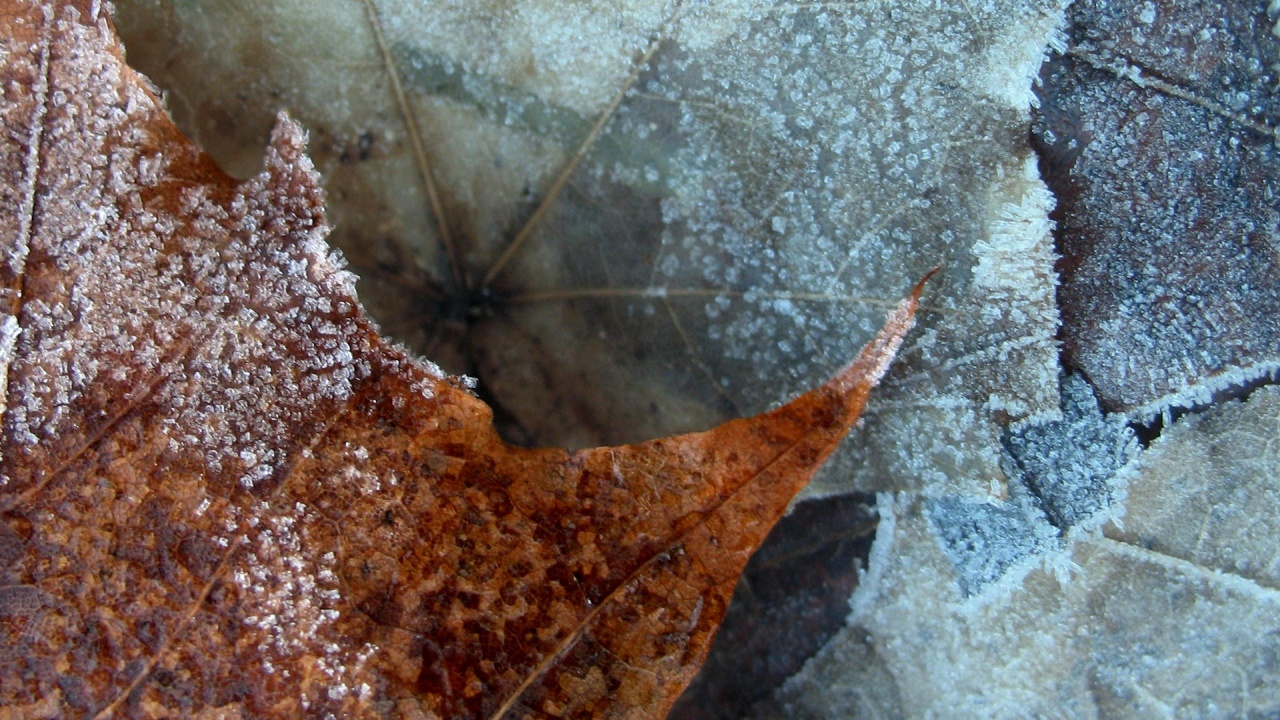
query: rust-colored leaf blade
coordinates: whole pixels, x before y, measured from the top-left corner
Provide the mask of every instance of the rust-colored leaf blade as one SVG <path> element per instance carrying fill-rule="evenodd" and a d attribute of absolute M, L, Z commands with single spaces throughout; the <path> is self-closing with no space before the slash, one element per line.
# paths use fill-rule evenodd
<path fill-rule="evenodd" d="M 637 445 L 579 451 L 527 450 L 504 445 L 490 429 L 488 410 L 465 391 L 440 383 L 428 401 L 396 404 L 410 391 L 401 371 L 383 373 L 330 431 L 344 442 L 318 448 L 290 487 L 300 503 L 329 495 L 329 528 L 373 528 L 375 532 L 332 537 L 349 599 L 371 623 L 352 632 L 381 648 L 399 648 L 402 656 L 386 667 L 434 713 L 444 717 L 498 718 L 545 714 L 581 717 L 661 717 L 700 666 L 745 563 L 793 498 L 855 420 L 912 322 L 919 285 L 860 356 L 829 383 L 772 412 L 711 430 Z M 328 478 L 335 466 L 363 481 L 335 488 Z M 359 484 L 397 476 L 406 478 L 375 493 L 362 492 Z M 365 461 L 351 462 L 352 446 Z"/>
<path fill-rule="evenodd" d="M 616 702 L 619 695 L 642 700 L 646 716 L 662 717 L 700 668 L 746 563 L 798 493 L 861 414 L 871 388 L 877 384 L 911 325 L 923 279 L 858 357 L 828 383 L 771 412 L 725 424 L 713 430 L 621 448 L 603 448 L 580 453 L 582 471 L 575 479 L 577 485 L 617 483 L 608 503 L 590 502 L 597 512 L 576 522 L 587 524 L 601 548 L 613 547 L 607 561 L 616 580 L 599 578 L 600 592 L 608 591 L 561 642 L 554 657 L 547 657 L 491 717 L 522 717 L 526 712 L 507 714 L 509 710 L 569 709 L 574 716 L 629 717 L 636 709 Z"/>
<path fill-rule="evenodd" d="M 0 361 L 8 380 L 0 460 L 0 705 L 15 717 L 652 717 L 663 714 L 700 665 L 742 567 L 791 499 L 854 421 L 910 326 L 919 285 L 858 359 L 829 383 L 770 413 L 701 433 L 636 445 L 571 452 L 512 448 L 493 432 L 490 411 L 463 386 L 380 340 L 355 301 L 351 280 L 325 248 L 321 196 L 297 127 L 283 119 L 273 136 L 262 174 L 241 183 L 224 176 L 172 127 L 151 87 L 126 67 L 108 20 L 97 3 L 50 3 L 0 1 L 6 102 L 0 160 L 10 182 L 0 205 L 1 249 Z"/>

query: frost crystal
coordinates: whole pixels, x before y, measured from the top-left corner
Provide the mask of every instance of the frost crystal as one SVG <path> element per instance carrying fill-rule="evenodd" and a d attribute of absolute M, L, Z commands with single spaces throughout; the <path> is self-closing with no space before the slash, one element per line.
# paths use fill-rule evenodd
<path fill-rule="evenodd" d="M 933 537 L 937 515 L 927 519 L 916 503 L 903 497 L 879 504 L 890 521 L 882 523 L 864 582 L 854 596 L 851 623 L 781 692 L 777 708 L 758 717 L 845 717 L 852 697 L 860 715 L 896 717 L 1145 717 L 1148 710 L 1179 717 L 1270 717 L 1280 710 L 1280 675 L 1276 671 L 1276 639 L 1280 632 L 1276 537 L 1280 537 L 1276 429 L 1280 420 L 1280 390 L 1262 387 L 1247 399 L 1177 420 L 1126 469 L 1129 486 L 1124 523 L 1080 535 L 1057 566 L 1030 570 L 1017 586 L 966 597 L 948 577 L 954 560 Z M 1079 397 L 1064 408 L 1064 425 L 1044 427 L 1021 435 L 1095 437 L 1100 424 L 1079 421 L 1093 403 L 1066 381 L 1063 395 Z M 1104 468 L 1116 445 L 1085 442 L 1099 450 L 1097 462 L 1066 461 L 1066 467 Z"/>
<path fill-rule="evenodd" d="M 1027 424 L 1007 434 L 1005 445 L 1012 466 L 1010 475 L 1017 478 L 1038 501 L 1051 524 L 1065 532 L 1077 527 L 1095 528 L 1112 516 L 1123 489 L 1115 486 L 1115 477 L 1136 453 L 1137 444 L 1122 415 L 1102 415 L 1092 390 L 1083 375 L 1066 376 L 1062 384 L 1062 420 Z"/>
<path fill-rule="evenodd" d="M 938 540 L 954 566 L 961 590 L 968 595 L 978 593 L 1016 568 L 1025 565 L 1028 558 L 1051 547 L 1039 509 L 1026 502 L 977 502 L 953 496 L 948 496 L 928 501 L 928 515 L 934 526 Z"/>
<path fill-rule="evenodd" d="M 13 358 L 14 347 L 21 330 L 16 318 L 12 315 L 4 314 L 0 322 L 0 419 L 3 418 L 8 396 L 8 370 Z M 0 485 L 5 484 L 6 480 L 4 476 L 0 475 Z M 0 461 L 4 456 L 0 451 Z"/>
<path fill-rule="evenodd" d="M 1124 468 L 1136 453 L 1137 445 L 1123 415 L 1102 415 L 1088 383 L 1079 374 L 1063 378 L 1061 393 L 1063 403 L 1061 419 L 1027 423 L 1006 433 L 1004 465 L 1008 473 L 1009 493 L 1008 501 L 979 502 L 950 495 L 926 501 L 926 513 L 932 522 L 942 548 L 955 567 L 958 582 L 965 594 L 976 594 L 1016 568 L 1030 569 L 1038 556 L 1063 549 L 1080 531 L 1094 530 L 1117 516 L 1124 494 Z"/>

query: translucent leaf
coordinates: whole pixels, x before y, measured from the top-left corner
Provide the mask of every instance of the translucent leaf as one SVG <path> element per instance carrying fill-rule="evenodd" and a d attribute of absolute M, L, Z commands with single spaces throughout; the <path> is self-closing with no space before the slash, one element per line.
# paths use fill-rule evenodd
<path fill-rule="evenodd" d="M 227 167 L 242 173 L 254 164 L 266 118 L 283 104 L 311 129 L 335 209 L 336 241 L 364 279 L 360 292 L 392 333 L 454 370 L 475 373 L 508 422 L 508 435 L 545 444 L 585 445 L 637 440 L 764 409 L 828 374 L 870 334 L 904 278 L 943 263 L 946 273 L 927 299 L 921 332 L 869 418 L 856 463 L 838 460 L 816 492 L 927 486 L 983 495 L 1000 482 L 999 424 L 1057 408 L 1053 256 L 1046 213 L 1052 202 L 1039 181 L 1025 135 L 1031 78 L 1060 19 L 1061 1 L 979 0 L 906 6 L 895 2 L 844 4 L 553 2 L 437 3 L 355 2 L 318 14 L 308 3 L 193 4 L 122 2 L 122 24 L 137 64 L 169 89 L 176 113 Z"/>

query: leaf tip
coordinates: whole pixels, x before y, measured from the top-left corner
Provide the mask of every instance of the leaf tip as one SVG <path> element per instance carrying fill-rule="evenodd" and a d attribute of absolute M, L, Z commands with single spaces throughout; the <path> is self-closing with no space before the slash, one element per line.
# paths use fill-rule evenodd
<path fill-rule="evenodd" d="M 842 391 L 857 385 L 864 385 L 868 389 L 877 385 L 884 375 L 908 333 L 914 325 L 920 296 L 927 282 L 941 271 L 941 264 L 929 270 L 914 286 L 909 294 L 889 313 L 881 330 L 863 349 L 859 356 L 836 376 L 836 387 Z"/>
<path fill-rule="evenodd" d="M 306 150 L 309 140 L 307 131 L 284 110 L 280 110 L 277 114 L 266 151 L 265 170 L 273 184 L 280 185 L 288 196 L 303 197 L 312 205 L 323 205 L 324 198 L 320 188 L 320 178 Z"/>
<path fill-rule="evenodd" d="M 917 303 L 920 296 L 926 283 L 935 276 L 942 271 L 942 264 L 934 266 L 923 275 L 913 288 L 909 296 L 913 303 Z"/>

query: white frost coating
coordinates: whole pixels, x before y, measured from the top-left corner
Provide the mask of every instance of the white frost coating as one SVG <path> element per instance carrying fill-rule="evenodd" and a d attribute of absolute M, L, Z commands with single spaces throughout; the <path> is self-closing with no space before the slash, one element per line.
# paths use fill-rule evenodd
<path fill-rule="evenodd" d="M 883 573 L 890 566 L 894 551 L 894 543 L 897 533 L 897 513 L 900 512 L 899 501 L 893 493 L 878 493 L 876 497 L 876 509 L 879 519 L 875 536 L 868 558 L 866 569 L 861 572 L 857 589 L 849 599 L 850 613 L 846 623 L 853 625 L 862 622 L 864 616 L 874 608 L 876 599 L 882 592 L 881 587 L 885 580 Z"/>
<path fill-rule="evenodd" d="M 14 347 L 21 330 L 15 317 L 5 313 L 0 323 L 0 422 L 3 422 L 8 396 L 8 371 L 13 358 Z M 0 487 L 7 484 L 8 478 L 0 473 Z M 3 460 L 3 448 L 0 448 L 0 460 Z"/>
<path fill-rule="evenodd" d="M 625 3 L 608 0 L 592 0 L 583 3 L 527 2 L 506 4 L 499 12 L 478 13 L 473 2 L 443 2 L 427 4 L 412 2 L 377 2 L 389 42 L 398 48 L 428 47 L 481 76 L 488 76 L 588 117 L 600 113 L 630 71 L 634 60 L 649 44 L 652 32 L 671 14 L 675 6 L 667 0 L 649 0 Z"/>
<path fill-rule="evenodd" d="M 435 393 L 434 382 L 444 377 L 444 373 L 440 371 L 440 377 L 434 377 L 429 374 L 425 378 L 417 379 L 410 385 L 410 390 L 423 399 L 429 399 L 433 398 Z M 433 363 L 431 367 L 438 369 Z"/>
<path fill-rule="evenodd" d="M 326 228 L 313 217 L 316 198 L 290 197 L 283 201 L 297 216 L 286 221 L 275 206 L 276 185 L 315 180 L 309 164 L 300 158 L 303 136 L 296 127 L 284 121 L 268 156 L 266 172 L 244 184 L 228 212 L 197 192 L 189 195 L 188 219 L 197 236 L 174 237 L 182 226 L 169 216 L 154 214 L 120 218 L 115 194 L 137 196 L 146 181 L 165 182 L 166 155 L 130 158 L 126 148 L 115 148 L 111 164 L 94 149 L 67 148 L 77 166 L 49 176 L 76 188 L 52 189 L 44 205 L 42 242 L 54 244 L 68 292 L 26 304 L 33 325 L 19 338 L 8 423 L 15 441 L 37 457 L 36 442 L 57 437 L 69 441 L 97 425 L 96 412 L 109 417 L 148 396 L 173 410 L 170 447 L 204 465 L 213 474 L 234 473 L 242 486 L 252 488 L 284 467 L 289 439 L 306 430 L 305 419 L 319 403 L 339 403 L 349 396 L 351 380 L 363 372 L 347 339 L 360 337 L 355 324 L 356 302 L 350 275 L 340 270 L 321 240 Z M 103 386 L 122 388 L 100 409 L 94 406 Z M 130 243 L 125 249 L 106 241 L 127 231 Z M 85 188 L 109 188 L 106 196 L 84 199 Z M 166 243 L 183 248 L 179 257 L 166 255 Z M 73 132 L 54 121 L 52 135 Z M 82 218 L 79 207 L 92 207 L 91 222 Z M 224 241 L 228 223 L 239 231 Z M 144 112 L 148 97 L 134 100 Z"/>
<path fill-rule="evenodd" d="M 244 624 L 256 644 L 256 655 L 265 672 L 272 673 L 276 662 L 283 663 L 300 655 L 313 658 L 318 676 L 305 685 L 300 701 L 305 709 L 316 701 L 315 692 L 327 692 L 329 699 L 340 700 L 352 692 L 355 674 L 366 664 L 377 647 L 367 644 L 358 650 L 345 650 L 328 640 L 328 631 L 341 617 L 341 582 L 336 571 L 336 556 L 331 552 L 319 553 L 309 529 L 322 521 L 321 516 L 300 504 L 279 508 L 258 502 L 249 512 L 258 522 L 248 534 L 230 579 L 242 589 Z"/>
<path fill-rule="evenodd" d="M 1148 423 L 1159 417 L 1168 423 L 1174 410 L 1202 407 L 1211 403 L 1216 393 L 1228 390 L 1245 387 L 1258 380 L 1268 378 L 1274 381 L 1280 374 L 1280 361 L 1260 363 L 1245 367 L 1228 367 L 1219 372 L 1203 376 L 1198 383 L 1182 383 L 1182 389 L 1131 411 L 1130 415 L 1143 424 Z"/>
<path fill-rule="evenodd" d="M 972 74 L 961 74 L 960 78 L 975 92 L 986 94 L 998 101 L 1011 107 L 1030 107 L 1038 102 L 1026 75 L 1025 68 L 1039 66 L 1049 49 L 1064 45 L 1063 32 L 1065 17 L 1060 11 L 1020 17 L 1023 27 L 1020 31 L 999 34 L 995 43 L 989 44 L 979 62 L 985 61 L 986 67 Z"/>
<path fill-rule="evenodd" d="M 974 251 L 977 261 L 972 270 L 976 288 L 984 292 L 991 293 L 988 297 L 997 303 L 1016 296 L 1020 289 L 1041 279 L 1056 258 L 1044 239 L 1051 237 L 1053 226 L 1047 215 L 1055 205 L 1053 195 L 1040 183 L 1036 157 L 1026 157 L 1020 169 L 1024 183 L 1013 187 L 1022 191 L 1021 196 L 1011 196 L 1007 193 L 993 193 L 992 202 L 1004 201 L 998 206 L 991 208 L 990 236 L 975 243 Z"/>
<path fill-rule="evenodd" d="M 843 644 L 861 645 L 861 633 L 869 633 L 873 660 L 863 671 L 868 681 L 888 675 L 898 690 L 881 711 L 890 717 L 918 718 L 1134 717 L 1132 687 L 1138 683 L 1154 691 L 1148 697 L 1187 716 L 1214 717 L 1213 707 L 1275 708 L 1276 684 L 1254 674 L 1251 686 L 1231 687 L 1251 663 L 1266 662 L 1266 638 L 1239 631 L 1238 624 L 1273 628 L 1280 598 L 1213 575 L 1174 567 L 1158 556 L 1102 539 L 1080 545 L 1074 555 L 1080 570 L 1065 584 L 1049 571 L 1032 570 L 1018 591 L 998 594 L 979 603 L 963 603 L 945 579 L 946 567 L 921 516 L 904 507 L 897 523 L 898 549 L 874 597 L 865 598 L 858 625 L 841 632 L 823 654 Z M 803 679 L 834 671 L 844 687 L 866 687 L 856 677 L 846 678 L 818 657 L 793 682 L 786 699 L 809 707 L 813 717 L 846 717 L 847 697 L 826 694 L 824 689 Z M 1168 588 L 1170 581 L 1187 593 L 1186 600 L 1170 607 Z M 1166 654 L 1143 654 L 1172 643 Z M 1177 648 L 1205 648 L 1187 655 Z M 1110 692 L 1095 692 L 1099 683 Z"/>
<path fill-rule="evenodd" d="M 783 691 L 791 717 L 845 717 L 848 697 L 828 688 L 863 688 L 872 681 L 887 689 L 865 713 L 897 718 L 960 717 L 1270 717 L 1280 710 L 1280 675 L 1273 670 L 1280 625 L 1280 570 L 1277 566 L 1280 510 L 1280 434 L 1280 388 L 1256 389 L 1249 399 L 1178 419 L 1124 472 L 1129 484 L 1125 525 L 1077 535 L 1057 563 L 1028 571 L 1019 583 L 973 599 L 958 591 L 949 562 L 920 503 L 904 497 L 882 502 L 893 538 L 872 546 L 871 566 L 853 600 L 852 622 Z M 871 658 L 856 664 L 839 660 L 860 654 Z"/>
<path fill-rule="evenodd" d="M 2 417 L 7 396 L 7 381 L 8 369 L 14 358 L 14 349 L 16 341 L 21 333 L 21 329 L 16 318 L 12 315 L 5 313 L 0 315 L 0 367 L 0 415 Z"/>
<path fill-rule="evenodd" d="M 1272 386 L 1257 389 L 1244 401 L 1231 402 L 1213 410 L 1190 414 L 1168 427 L 1142 457 L 1129 490 L 1129 507 L 1123 528 L 1114 533 L 1117 538 L 1245 578 L 1264 587 L 1280 588 L 1280 564 L 1275 539 L 1280 537 L 1280 388 Z"/>
<path fill-rule="evenodd" d="M 988 235 L 975 243 L 973 253 L 977 260 L 973 267 L 974 295 L 985 299 L 980 311 L 992 328 L 1007 325 L 1057 329 L 1058 322 L 1056 307 L 1040 301 L 1034 289 L 1051 290 L 1057 283 L 1052 235 L 1053 223 L 1047 218 L 1054 205 L 1054 197 L 1040 181 L 1036 158 L 1027 157 L 1020 168 L 1021 178 L 1000 184 L 991 194 L 988 209 Z M 995 384 L 985 400 L 988 411 L 1003 411 L 1015 416 L 1050 416 L 1057 412 L 1052 392 L 1036 397 L 1011 393 Z M 1056 356 L 1042 354 L 1023 359 L 1021 370 L 1030 378 L 1037 378 L 1042 388 L 1054 388 L 1058 367 Z M 1003 352 L 1014 351 L 1016 343 L 1004 345 Z M 998 355 L 994 359 L 1005 362 L 1009 359 Z"/>
<path fill-rule="evenodd" d="M 20 188 L 22 199 L 16 213 L 18 226 L 14 228 L 5 227 L 5 232 L 13 232 L 13 239 L 5 242 L 2 260 L 12 277 L 21 277 L 29 251 L 37 190 L 36 177 L 40 168 L 40 152 L 42 147 L 46 113 L 48 109 L 50 48 L 47 38 L 43 38 L 38 47 L 25 48 L 29 52 L 38 56 L 30 70 L 34 76 L 33 86 L 29 89 L 32 111 L 30 118 L 5 117 L 6 125 L 10 123 L 16 128 L 24 121 L 29 122 L 30 134 L 26 140 L 23 155 L 22 182 Z M 16 66 L 31 63 L 27 53 L 15 50 L 11 59 L 9 47 L 0 47 L 5 62 L 11 62 Z M 40 10 L 46 31 L 52 22 L 54 14 L 53 7 L 42 5 Z M 5 288 L 1 296 L 14 307 L 20 301 L 13 288 Z M 6 91 L 0 96 L 8 100 Z M 18 181 L 16 177 L 9 182 Z"/>
<path fill-rule="evenodd" d="M 1123 415 L 1103 416 L 1090 387 L 1079 375 L 1065 378 L 1061 391 L 1063 407 L 1056 417 L 1020 423 L 1004 434 L 1002 467 L 1008 479 L 1007 499 L 981 501 L 948 494 L 927 499 L 922 510 L 931 522 L 940 548 L 954 567 L 958 587 L 967 597 L 982 598 L 994 591 L 1005 592 L 1017 587 L 1027 571 L 1046 562 L 1064 576 L 1072 564 L 1063 556 L 1073 542 L 1121 514 L 1129 465 L 1137 447 Z"/>

